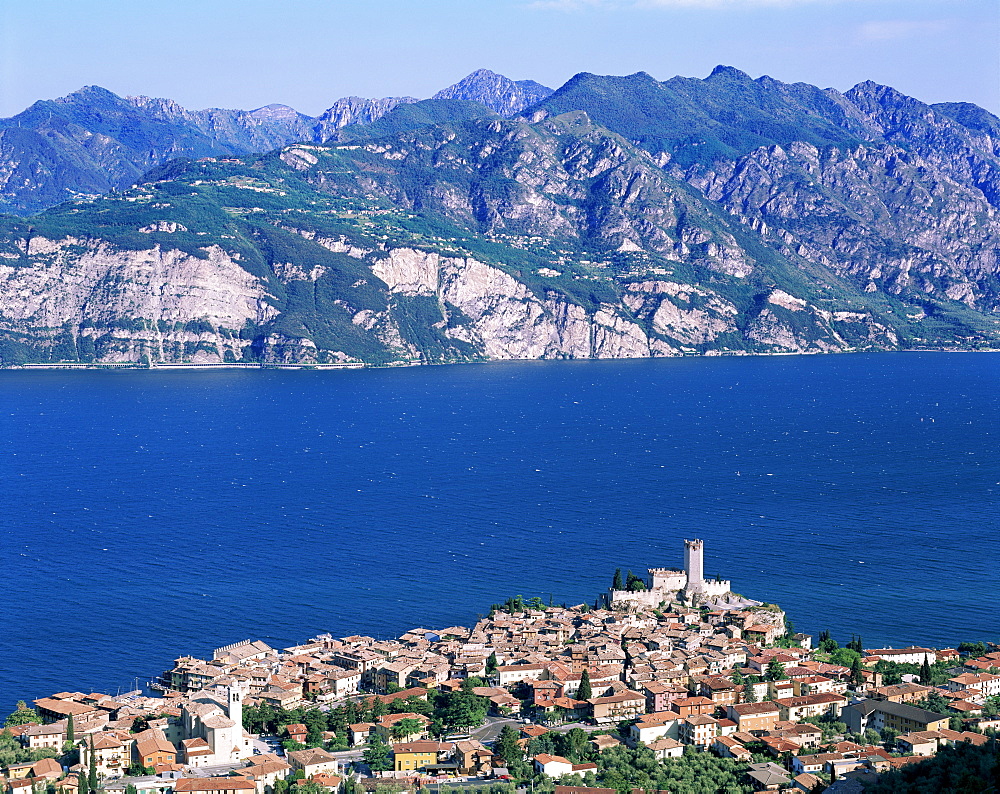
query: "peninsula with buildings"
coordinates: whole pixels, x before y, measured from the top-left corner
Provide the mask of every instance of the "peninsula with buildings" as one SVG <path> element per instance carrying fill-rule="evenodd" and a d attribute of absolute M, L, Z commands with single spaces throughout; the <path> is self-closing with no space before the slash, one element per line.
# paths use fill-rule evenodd
<path fill-rule="evenodd" d="M 996 761 L 995 733 L 1000 727 L 1000 646 L 969 642 L 947 650 L 918 647 L 866 649 L 856 636 L 843 647 L 825 632 L 818 639 L 794 631 L 780 607 L 735 595 L 728 581 L 703 578 L 703 541 L 685 541 L 683 570 L 652 568 L 645 577 L 615 573 L 613 585 L 591 605 L 547 606 L 539 599 L 508 598 L 472 627 L 413 628 L 394 640 L 324 635 L 282 650 L 252 639 L 216 649 L 209 660 L 182 655 L 154 684 L 155 696 L 139 691 L 117 696 L 64 690 L 17 706 L 0 734 L 1 784 L 8 794 L 334 794 L 428 792 L 442 786 L 501 794 L 519 787 L 558 794 L 614 794 L 618 792 L 903 791 L 907 775 L 930 775 L 926 764 L 973 766 L 976 752 Z"/>

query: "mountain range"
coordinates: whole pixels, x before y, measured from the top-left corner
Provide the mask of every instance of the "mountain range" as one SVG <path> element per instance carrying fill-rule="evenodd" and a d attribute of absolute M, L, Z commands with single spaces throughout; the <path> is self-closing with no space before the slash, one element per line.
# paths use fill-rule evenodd
<path fill-rule="evenodd" d="M 278 104 L 251 111 L 188 111 L 168 100 L 118 96 L 94 86 L 0 122 L 0 179 L 7 212 L 31 216 L 0 219 L 0 358 L 4 361 L 237 361 L 389 364 L 515 358 L 576 358 L 911 349 L 979 349 L 1000 347 L 1000 119 L 969 103 L 926 104 L 877 83 L 864 82 L 845 92 L 785 83 L 720 65 L 706 79 L 578 74 L 556 90 L 481 70 L 430 98 L 341 99 L 315 119 Z"/>

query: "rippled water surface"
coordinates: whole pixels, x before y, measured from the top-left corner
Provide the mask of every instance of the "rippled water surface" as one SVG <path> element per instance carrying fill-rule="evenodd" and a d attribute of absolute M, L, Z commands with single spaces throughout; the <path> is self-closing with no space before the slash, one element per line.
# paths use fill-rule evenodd
<path fill-rule="evenodd" d="M 844 356 L 526 363 L 360 371 L 74 372 L 0 372 L 0 561 L 3 577 L 0 706 L 62 690 L 116 691 L 157 675 L 179 653 L 207 654 L 214 647 L 249 637 L 287 644 L 324 631 L 392 636 L 418 625 L 468 624 L 510 594 L 537 595 L 568 603 L 590 600 L 610 583 L 612 570 L 681 565 L 684 537 L 706 539 L 706 573 L 725 575 L 740 593 L 782 604 L 800 631 L 830 629 L 843 641 L 860 632 L 866 644 L 1000 640 L 998 507 L 1000 487 L 1000 354 L 885 354 Z"/>

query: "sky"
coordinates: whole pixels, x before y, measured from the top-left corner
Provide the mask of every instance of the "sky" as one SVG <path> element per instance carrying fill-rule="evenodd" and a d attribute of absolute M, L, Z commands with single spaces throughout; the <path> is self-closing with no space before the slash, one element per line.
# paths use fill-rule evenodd
<path fill-rule="evenodd" d="M 251 109 L 270 103 L 286 104 L 316 116 L 341 96 L 429 96 L 476 69 L 486 67 L 515 79 L 533 79 L 555 89 L 576 73 L 627 74 L 642 70 L 661 80 L 677 75 L 705 78 L 716 64 L 730 64 L 750 74 L 844 90 L 865 79 L 887 84 L 925 102 L 970 101 L 1000 114 L 1000 3 L 993 0 L 93 0 L 0 0 L 0 118 L 16 114 L 38 99 L 60 97 L 85 85 L 100 85 L 118 94 L 168 97 L 189 108 L 222 107 Z"/>

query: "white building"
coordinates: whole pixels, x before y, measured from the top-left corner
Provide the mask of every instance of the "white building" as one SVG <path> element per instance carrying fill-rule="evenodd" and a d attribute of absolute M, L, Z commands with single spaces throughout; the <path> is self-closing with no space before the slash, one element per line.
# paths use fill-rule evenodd
<path fill-rule="evenodd" d="M 242 727 L 242 687 L 232 685 L 220 690 L 203 691 L 182 705 L 182 727 L 184 739 L 203 739 L 211 750 L 211 755 L 199 757 L 200 765 L 211 765 L 235 762 L 252 754 L 251 739 Z"/>

